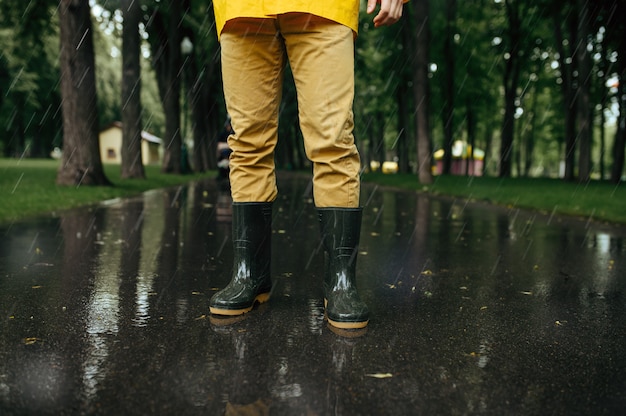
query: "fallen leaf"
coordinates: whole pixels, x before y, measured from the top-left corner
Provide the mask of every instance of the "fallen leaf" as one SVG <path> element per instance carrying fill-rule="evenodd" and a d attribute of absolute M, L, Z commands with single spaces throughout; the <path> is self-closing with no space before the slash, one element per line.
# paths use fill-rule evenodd
<path fill-rule="evenodd" d="M 374 373 L 372 374 L 366 374 L 367 377 L 377 378 L 379 379 L 390 378 L 394 376 L 390 373 Z"/>
<path fill-rule="evenodd" d="M 35 337 L 28 337 L 24 339 L 24 344 L 27 345 L 31 345 L 37 342 L 39 340 Z"/>
<path fill-rule="evenodd" d="M 530 291 L 521 291 L 520 293 L 524 295 L 531 295 L 534 294 Z"/>

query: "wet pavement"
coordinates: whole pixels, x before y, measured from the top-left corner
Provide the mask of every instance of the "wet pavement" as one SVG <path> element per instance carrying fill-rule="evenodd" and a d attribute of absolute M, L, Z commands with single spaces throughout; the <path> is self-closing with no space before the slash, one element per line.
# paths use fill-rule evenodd
<path fill-rule="evenodd" d="M 109 201 L 96 207 L 70 211 L 0 227 L 0 415 L 196 415 L 244 414 L 249 415 L 505 415 L 617 415 L 626 413 L 626 227 L 444 198 L 436 198 L 364 184 L 362 194 L 364 211 L 358 271 L 360 291 L 373 316 L 366 331 L 335 332 L 324 322 L 321 285 L 323 259 L 309 177 L 281 175 L 273 222 L 273 291 L 271 300 L 242 318 L 214 319 L 208 315 L 208 298 L 229 281 L 232 253 L 230 242 L 230 198 L 212 179 L 174 189 L 151 191 L 137 198 Z"/>

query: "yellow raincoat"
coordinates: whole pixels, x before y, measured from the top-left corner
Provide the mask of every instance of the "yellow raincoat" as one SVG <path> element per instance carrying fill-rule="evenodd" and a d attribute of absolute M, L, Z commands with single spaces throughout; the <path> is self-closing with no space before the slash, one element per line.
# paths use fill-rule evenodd
<path fill-rule="evenodd" d="M 219 37 L 225 24 L 228 20 L 240 17 L 270 18 L 276 15 L 291 12 L 299 12 L 308 13 L 334 21 L 344 25 L 352 29 L 356 35 L 358 28 L 359 0 L 214 0 L 214 9 L 216 21 L 217 32 Z"/>

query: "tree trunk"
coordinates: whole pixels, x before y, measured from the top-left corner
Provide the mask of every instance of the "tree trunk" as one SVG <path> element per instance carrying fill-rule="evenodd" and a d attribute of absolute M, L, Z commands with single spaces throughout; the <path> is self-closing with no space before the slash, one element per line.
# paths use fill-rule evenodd
<path fill-rule="evenodd" d="M 533 156 L 535 145 L 536 118 L 537 110 L 537 101 L 538 93 L 534 87 L 533 88 L 530 116 L 530 126 L 527 133 L 525 135 L 525 149 L 524 168 L 523 172 L 525 177 L 529 177 L 530 175 L 533 160 Z"/>
<path fill-rule="evenodd" d="M 454 141 L 454 124 L 455 102 L 455 63 L 454 38 L 456 31 L 455 23 L 456 17 L 456 0 L 446 0 L 446 34 L 444 42 L 444 60 L 445 64 L 444 75 L 445 79 L 444 86 L 444 102 L 443 106 L 444 128 L 444 146 L 443 169 L 443 174 L 450 174 L 452 163 L 452 149 Z"/>
<path fill-rule="evenodd" d="M 577 103 L 577 118 L 579 150 L 578 181 L 585 182 L 590 179 L 591 171 L 592 116 L 591 93 L 592 71 L 591 57 L 587 47 L 589 39 L 591 12 L 588 1 L 584 0 L 577 0 L 578 16 L 578 32 L 580 43 L 576 49 L 576 60 L 578 64 Z"/>
<path fill-rule="evenodd" d="M 150 34 L 153 62 L 155 69 L 159 92 L 165 116 L 165 130 L 162 172 L 178 174 L 182 173 L 182 140 L 180 132 L 181 109 L 180 102 L 181 82 L 179 74 L 182 68 L 181 49 L 181 5 L 179 0 L 168 0 L 160 3 L 162 6 L 155 9 L 146 28 Z"/>
<path fill-rule="evenodd" d="M 619 83 L 617 97 L 619 97 L 619 115 L 617 125 L 618 126 L 613 147 L 613 162 L 611 174 L 611 181 L 616 184 L 620 183 L 624 171 L 626 142 L 626 40 L 622 34 L 619 46 L 618 53 L 618 62 L 617 60 L 619 79 Z"/>
<path fill-rule="evenodd" d="M 121 178 L 145 178 L 142 156 L 142 130 L 141 81 L 140 50 L 141 42 L 138 25 L 141 17 L 141 11 L 139 2 L 134 0 L 122 0 L 121 6 L 123 14 L 122 53 L 123 66 L 122 71 L 122 125 Z"/>
<path fill-rule="evenodd" d="M 215 139 L 215 128 L 212 123 L 213 117 L 212 112 L 217 111 L 217 106 L 212 100 L 213 95 L 211 84 L 207 81 L 214 70 L 213 63 L 198 72 L 198 61 L 194 51 L 190 56 L 187 65 L 187 72 L 189 76 L 184 79 L 190 80 L 187 90 L 187 99 L 191 106 L 191 117 L 193 130 L 194 152 L 193 158 L 194 166 L 196 172 L 204 172 L 210 169 L 216 168 L 217 154 L 217 143 Z"/>
<path fill-rule="evenodd" d="M 62 185 L 111 185 L 104 173 L 99 149 L 97 100 L 95 82 L 95 62 L 93 46 L 93 34 L 89 2 L 88 0 L 61 0 L 58 11 L 60 22 L 60 49 L 61 88 L 64 138 L 62 162 L 57 173 L 56 183 Z"/>
<path fill-rule="evenodd" d="M 414 90 L 416 110 L 416 129 L 417 151 L 418 175 L 419 181 L 423 184 L 431 184 L 433 181 L 431 167 L 431 143 L 429 118 L 429 104 L 428 73 L 430 38 L 430 30 L 429 1 L 414 1 L 407 4 L 413 4 L 417 31 L 415 45 L 414 76 Z"/>
<path fill-rule="evenodd" d="M 503 79 L 505 101 L 504 105 L 505 109 L 501 132 L 500 164 L 499 177 L 510 177 L 512 172 L 512 159 L 515 124 L 515 119 L 517 88 L 520 71 L 521 24 L 519 6 L 510 0 L 506 0 L 505 3 L 509 26 L 508 31 L 510 46 L 509 57 L 505 62 L 504 81 Z"/>
<path fill-rule="evenodd" d="M 402 173 L 409 173 L 409 156 L 408 151 L 407 128 L 408 124 L 407 109 L 407 101 L 406 90 L 403 88 L 398 88 L 397 91 L 398 113 L 398 130 L 397 145 L 398 171 Z"/>
<path fill-rule="evenodd" d="M 563 35 L 563 31 L 561 27 L 562 18 L 560 9 L 555 13 L 554 20 L 556 46 L 559 53 L 559 66 L 562 78 L 563 106 L 565 122 L 565 153 L 564 157 L 565 161 L 565 165 L 564 180 L 569 181 L 574 179 L 575 156 L 576 140 L 576 121 L 574 109 L 576 108 L 576 96 L 573 85 L 573 81 L 575 70 L 575 60 L 570 64 L 566 63 L 569 55 L 564 46 L 565 44 Z M 577 30 L 576 19 L 572 18 L 573 13 L 568 13 L 565 23 L 568 28 L 569 36 L 568 45 L 577 45 Z"/>
<path fill-rule="evenodd" d="M 408 68 L 401 72 L 400 84 L 397 89 L 398 115 L 398 137 L 397 146 L 398 168 L 400 173 L 411 173 L 409 142 L 413 141 L 413 136 L 411 127 L 411 114 L 413 111 L 411 97 L 412 92 L 410 86 L 412 82 L 412 74 L 410 70 L 411 63 L 414 59 L 413 55 L 415 50 L 413 45 L 414 41 L 410 16 L 411 16 L 410 9 L 406 8 L 404 13 L 405 17 L 398 23 L 401 25 L 400 32 L 403 46 L 403 50 L 408 52 L 402 57 L 407 60 L 402 64 Z"/>
<path fill-rule="evenodd" d="M 472 152 L 468 156 L 468 162 L 466 165 L 466 170 L 465 174 L 468 175 L 478 176 L 475 167 L 475 148 L 476 140 L 477 122 L 474 109 L 472 104 L 468 103 L 466 107 L 467 115 L 466 121 L 467 125 L 467 131 L 468 143 Z"/>

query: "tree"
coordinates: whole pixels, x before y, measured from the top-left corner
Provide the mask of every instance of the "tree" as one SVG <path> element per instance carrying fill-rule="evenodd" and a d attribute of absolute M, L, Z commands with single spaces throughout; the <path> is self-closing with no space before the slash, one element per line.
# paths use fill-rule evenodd
<path fill-rule="evenodd" d="M 141 81 L 140 49 L 141 43 L 138 26 L 141 18 L 141 11 L 139 2 L 135 0 L 122 0 L 123 24 L 122 58 L 123 62 L 122 75 L 122 145 L 121 156 L 122 160 L 121 167 L 121 178 L 146 178 L 142 159 L 141 136 L 142 132 Z"/>
<path fill-rule="evenodd" d="M 613 148 L 613 163 L 611 173 L 611 181 L 616 184 L 620 183 L 623 175 L 625 162 L 626 140 L 626 30 L 624 27 L 623 19 L 618 19 L 619 30 L 617 30 L 617 50 L 618 54 L 617 67 L 617 72 L 619 79 L 618 94 L 619 116 L 617 122 L 617 128 Z M 626 13 L 626 7 L 623 2 L 616 6 L 618 13 Z M 616 16 L 623 16 L 623 14 L 616 14 Z"/>
<path fill-rule="evenodd" d="M 444 92 L 443 123 L 444 121 L 444 145 L 443 174 L 450 174 L 452 162 L 452 150 L 454 139 L 455 95 L 455 52 L 454 48 L 456 31 L 457 0 L 446 0 L 446 25 L 444 45 L 444 74 L 445 80 L 443 88 Z"/>
<path fill-rule="evenodd" d="M 505 110 L 502 122 L 501 135 L 500 162 L 499 177 L 510 177 L 512 169 L 512 159 L 516 105 L 517 91 L 520 76 L 522 52 L 522 15 L 523 11 L 518 1 L 512 0 L 505 0 L 505 9 L 508 22 L 508 27 L 506 31 L 508 46 L 504 62 L 503 84 L 504 88 L 504 104 Z"/>
<path fill-rule="evenodd" d="M 592 13 L 591 6 L 587 0 L 577 0 L 576 3 L 578 15 L 578 35 L 580 39 L 575 52 L 578 67 L 577 100 L 576 113 L 579 148 L 579 171 L 578 178 L 582 183 L 590 180 L 591 170 L 592 120 L 591 90 L 592 80 L 592 66 L 590 54 L 588 47 L 591 43 L 590 35 L 592 20 Z"/>
<path fill-rule="evenodd" d="M 564 180 L 573 180 L 575 175 L 576 117 L 575 119 L 575 112 L 569 111 L 576 108 L 575 78 L 576 70 L 575 60 L 571 60 L 573 53 L 566 47 L 572 45 L 577 45 L 577 29 L 576 14 L 572 11 L 568 5 L 561 2 L 553 3 L 553 14 L 555 34 L 555 41 L 558 54 L 558 58 L 563 98 L 563 106 L 565 126 L 565 163 Z M 569 36 L 566 39 L 564 32 Z"/>
<path fill-rule="evenodd" d="M 430 40 L 429 7 L 428 1 L 414 1 L 413 4 L 417 31 L 415 45 L 414 90 L 416 110 L 415 114 L 416 122 L 416 126 L 418 174 L 419 181 L 424 184 L 428 184 L 432 183 L 431 161 L 431 143 L 429 117 L 429 101 L 430 97 L 428 84 L 428 71 Z"/>
<path fill-rule="evenodd" d="M 217 158 L 217 132 L 223 124 L 224 117 L 220 115 L 220 103 L 217 98 L 222 95 L 219 63 L 219 47 L 215 30 L 215 22 L 212 4 L 203 2 L 190 2 L 186 0 L 183 35 L 189 39 L 194 48 L 187 54 L 183 68 L 183 73 L 186 90 L 186 99 L 191 109 L 191 121 L 193 133 L 193 166 L 196 172 L 201 172 L 216 168 Z"/>
<path fill-rule="evenodd" d="M 148 31 L 152 54 L 153 66 L 155 70 L 166 123 L 165 128 L 165 144 L 162 166 L 162 173 L 183 173 L 182 158 L 182 140 L 180 132 L 181 109 L 180 100 L 181 85 L 180 74 L 182 64 L 181 49 L 182 35 L 180 29 L 182 14 L 182 7 L 179 0 L 165 0 L 156 5 L 152 11 L 146 30 Z"/>
<path fill-rule="evenodd" d="M 602 9 L 602 15 L 601 22 L 606 28 L 606 43 L 605 48 L 613 50 L 614 60 L 614 67 L 613 74 L 617 77 L 618 83 L 614 97 L 614 101 L 618 108 L 616 127 L 617 127 L 615 134 L 611 153 L 612 157 L 612 163 L 610 175 L 611 183 L 620 184 L 623 178 L 625 163 L 626 139 L 626 24 L 622 17 L 626 12 L 626 2 L 621 1 L 604 0 L 600 2 Z M 607 50 L 607 55 L 612 54 Z"/>
<path fill-rule="evenodd" d="M 51 17 L 58 6 L 58 1 L 48 0 L 26 3 L 16 0 L 1 0 L 0 5 L 0 43 L 2 47 L 0 63 L 0 123 L 3 127 L 3 132 L 0 136 L 0 148 L 3 156 L 36 157 L 47 156 L 54 145 L 55 140 L 60 140 L 59 132 L 62 124 L 60 112 L 53 111 L 61 105 L 58 88 L 58 25 Z"/>
<path fill-rule="evenodd" d="M 59 4 L 61 88 L 63 119 L 63 151 L 62 162 L 57 173 L 56 182 L 61 185 L 111 185 L 104 173 L 98 144 L 98 114 L 96 104 L 97 97 L 95 85 L 95 65 L 89 0 L 61 0 Z"/>

